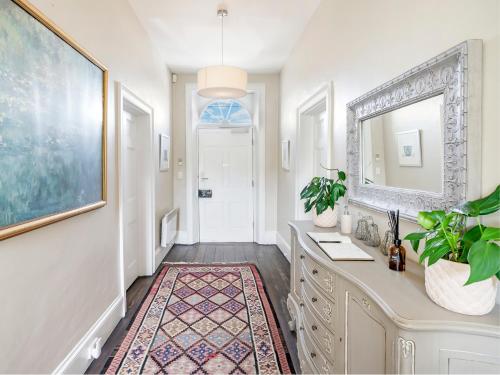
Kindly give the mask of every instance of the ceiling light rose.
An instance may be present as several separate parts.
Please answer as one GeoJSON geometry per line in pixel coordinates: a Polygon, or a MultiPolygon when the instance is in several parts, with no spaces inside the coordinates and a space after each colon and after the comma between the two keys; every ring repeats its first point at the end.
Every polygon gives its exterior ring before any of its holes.
{"type": "Polygon", "coordinates": [[[198,71],[198,94],[203,97],[212,98],[228,99],[229,98],[240,98],[246,95],[247,77],[247,73],[245,70],[235,67],[224,65],[224,50],[223,25],[224,17],[228,14],[226,9],[219,9],[217,14],[221,19],[221,40],[222,44],[221,55],[221,65],[204,67],[198,71]]]}

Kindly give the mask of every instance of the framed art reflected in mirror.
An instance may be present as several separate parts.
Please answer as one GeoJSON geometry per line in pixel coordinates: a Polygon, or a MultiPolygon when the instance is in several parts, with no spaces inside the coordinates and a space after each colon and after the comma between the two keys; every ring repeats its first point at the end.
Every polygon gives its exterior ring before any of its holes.
{"type": "Polygon", "coordinates": [[[42,226],[104,206],[106,202],[106,133],[107,69],[27,2],[19,0],[0,1],[0,239],[8,238],[42,226]]]}

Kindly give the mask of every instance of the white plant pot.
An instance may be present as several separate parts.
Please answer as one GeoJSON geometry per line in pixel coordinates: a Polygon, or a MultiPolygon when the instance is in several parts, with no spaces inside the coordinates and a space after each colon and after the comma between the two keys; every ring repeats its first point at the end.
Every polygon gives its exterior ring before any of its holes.
{"type": "Polygon", "coordinates": [[[319,227],[334,227],[337,225],[338,217],[338,208],[337,210],[338,205],[335,205],[334,209],[333,210],[329,207],[322,213],[318,216],[316,212],[316,207],[312,207],[313,218],[313,224],[319,227]]]}
{"type": "Polygon", "coordinates": [[[464,285],[470,274],[470,265],[441,259],[431,266],[427,267],[427,260],[426,258],[425,277],[425,285],[427,293],[431,299],[437,304],[449,310],[459,313],[469,315],[483,315],[489,313],[495,305],[497,286],[497,278],[495,277],[465,286],[464,285]]]}

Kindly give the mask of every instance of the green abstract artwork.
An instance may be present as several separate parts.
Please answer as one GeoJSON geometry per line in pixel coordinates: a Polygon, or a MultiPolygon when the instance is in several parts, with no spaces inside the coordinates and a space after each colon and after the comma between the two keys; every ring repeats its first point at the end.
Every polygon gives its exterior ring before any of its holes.
{"type": "Polygon", "coordinates": [[[103,83],[104,71],[81,53],[12,0],[0,0],[0,230],[37,219],[77,209],[103,200],[103,104],[104,96],[103,83]]]}

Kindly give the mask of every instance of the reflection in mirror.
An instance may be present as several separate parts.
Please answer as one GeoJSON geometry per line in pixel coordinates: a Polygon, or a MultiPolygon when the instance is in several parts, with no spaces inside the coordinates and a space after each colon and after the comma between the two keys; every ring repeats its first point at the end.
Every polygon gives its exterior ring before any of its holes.
{"type": "Polygon", "coordinates": [[[400,108],[366,120],[361,122],[362,152],[362,183],[440,193],[443,185],[443,94],[400,108]]]}

